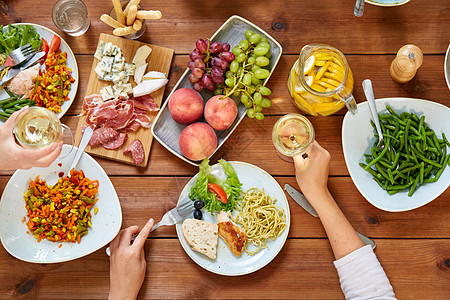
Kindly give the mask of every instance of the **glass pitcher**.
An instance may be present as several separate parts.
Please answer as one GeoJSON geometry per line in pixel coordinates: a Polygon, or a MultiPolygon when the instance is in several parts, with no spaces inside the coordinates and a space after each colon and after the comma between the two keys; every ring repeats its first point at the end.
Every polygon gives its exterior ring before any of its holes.
{"type": "Polygon", "coordinates": [[[352,114],[357,114],[357,109],[356,102],[352,94],[354,81],[353,76],[347,61],[342,52],[330,46],[322,44],[311,44],[303,47],[300,53],[299,59],[295,62],[290,72],[288,80],[288,88],[296,106],[302,111],[308,114],[315,116],[319,115],[326,116],[333,114],[346,106],[352,114]]]}

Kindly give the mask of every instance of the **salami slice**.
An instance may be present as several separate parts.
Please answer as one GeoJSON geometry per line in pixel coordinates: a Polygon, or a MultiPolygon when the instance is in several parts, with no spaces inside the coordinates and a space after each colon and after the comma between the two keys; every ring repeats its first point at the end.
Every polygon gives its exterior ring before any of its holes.
{"type": "Polygon", "coordinates": [[[145,154],[143,146],[140,140],[138,139],[134,139],[123,151],[123,153],[126,153],[131,152],[132,157],[135,165],[138,165],[144,162],[145,154]]]}
{"type": "Polygon", "coordinates": [[[102,144],[103,147],[110,150],[116,149],[122,146],[126,140],[128,136],[126,133],[119,133],[119,134],[116,138],[112,140],[102,144]]]}
{"type": "Polygon", "coordinates": [[[119,133],[115,130],[111,128],[107,127],[104,127],[94,130],[91,140],[88,144],[92,146],[106,143],[115,139],[119,136],[119,133]]]}

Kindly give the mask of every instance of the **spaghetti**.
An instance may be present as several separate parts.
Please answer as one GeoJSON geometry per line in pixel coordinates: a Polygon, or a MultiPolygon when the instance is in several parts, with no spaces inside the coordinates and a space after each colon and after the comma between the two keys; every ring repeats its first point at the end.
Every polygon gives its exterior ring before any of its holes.
{"type": "Polygon", "coordinates": [[[242,202],[238,207],[239,214],[234,219],[234,221],[242,226],[247,236],[247,242],[245,246],[245,250],[249,255],[253,255],[262,249],[267,248],[267,240],[269,239],[274,240],[282,234],[286,227],[286,217],[283,209],[276,205],[276,198],[271,197],[262,190],[255,188],[251,188],[245,192],[242,202]],[[256,250],[252,251],[248,249],[249,242],[256,247],[256,250]]]}

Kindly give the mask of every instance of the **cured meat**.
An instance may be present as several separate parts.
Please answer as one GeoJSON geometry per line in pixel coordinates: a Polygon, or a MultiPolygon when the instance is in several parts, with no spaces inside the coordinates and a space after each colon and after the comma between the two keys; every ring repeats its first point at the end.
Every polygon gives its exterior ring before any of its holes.
{"type": "Polygon", "coordinates": [[[134,115],[134,102],[131,100],[125,100],[127,101],[122,101],[116,105],[116,111],[117,115],[115,115],[115,117],[107,119],[104,123],[104,126],[113,128],[113,129],[117,130],[121,129],[126,128],[129,123],[131,122],[134,115]]]}
{"type": "Polygon", "coordinates": [[[134,139],[123,151],[123,153],[127,153],[131,152],[132,158],[135,165],[138,165],[144,162],[145,154],[143,146],[140,140],[138,139],[134,139]]]}
{"type": "Polygon", "coordinates": [[[119,133],[119,135],[114,139],[108,142],[102,144],[103,147],[110,150],[116,149],[122,146],[128,137],[129,136],[125,133],[119,133]]]}
{"type": "Polygon", "coordinates": [[[130,99],[135,100],[135,107],[145,110],[149,112],[158,111],[159,109],[158,105],[155,103],[153,97],[152,99],[149,95],[145,95],[143,96],[130,98],[130,99]]]}
{"type": "Polygon", "coordinates": [[[89,145],[93,146],[107,143],[111,141],[116,139],[119,135],[119,133],[113,129],[108,127],[104,127],[96,129],[95,129],[92,136],[90,142],[89,140],[89,145]]]}
{"type": "Polygon", "coordinates": [[[97,94],[91,94],[93,95],[86,96],[84,100],[82,109],[86,112],[85,113],[90,109],[102,105],[104,101],[103,100],[101,96],[97,94]]]}

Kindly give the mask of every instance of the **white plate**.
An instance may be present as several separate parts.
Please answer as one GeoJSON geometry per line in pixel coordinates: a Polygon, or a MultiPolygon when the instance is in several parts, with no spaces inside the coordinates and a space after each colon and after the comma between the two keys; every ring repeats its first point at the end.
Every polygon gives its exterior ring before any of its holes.
{"type": "MultiPolygon", "coordinates": [[[[153,136],[166,148],[175,155],[181,159],[198,167],[201,161],[194,161],[184,157],[179,148],[178,141],[180,133],[186,126],[178,124],[173,120],[167,107],[168,101],[173,92],[181,88],[192,88],[192,83],[190,83],[188,77],[191,71],[188,67],[165,101],[158,114],[151,128],[153,136]]],[[[247,20],[241,17],[234,15],[227,20],[214,34],[210,39],[212,42],[219,41],[223,43],[230,43],[231,49],[238,44],[241,40],[245,38],[244,32],[249,29],[267,38],[271,47],[272,56],[269,64],[267,68],[270,72],[269,76],[263,81],[263,86],[267,83],[281,56],[282,52],[282,47],[276,40],[260,28],[247,20]]],[[[218,140],[218,145],[210,157],[221,147],[246,115],[247,110],[243,104],[233,96],[230,97],[236,102],[238,109],[238,114],[232,125],[227,130],[215,132],[218,140]]],[[[204,88],[200,93],[205,103],[210,98],[214,95],[204,88]]],[[[199,121],[204,121],[204,117],[199,121]]]]}
{"type": "MultiPolygon", "coordinates": [[[[61,118],[67,111],[70,107],[75,98],[78,86],[79,78],[78,66],[76,61],[75,56],[66,41],[60,36],[61,42],[60,48],[62,52],[67,52],[67,59],[66,64],[72,71],[72,76],[75,80],[75,82],[71,84],[71,89],[68,95],[70,100],[64,102],[61,106],[61,112],[57,113],[58,118],[61,118]]],[[[50,44],[54,35],[59,35],[50,29],[43,26],[31,23],[15,23],[14,26],[23,25],[32,25],[36,30],[40,37],[45,39],[50,46],[50,44]]],[[[0,99],[8,98],[8,94],[2,89],[0,92],[0,99]]],[[[45,69],[45,65],[41,65],[41,70],[45,69]]],[[[0,127],[4,122],[0,120],[0,127]]]]}
{"type": "Polygon", "coordinates": [[[383,6],[387,7],[394,6],[399,6],[407,3],[411,0],[365,0],[365,2],[371,4],[379,6],[383,6]]]}
{"type": "Polygon", "coordinates": [[[97,215],[92,214],[92,227],[88,229],[89,233],[81,239],[81,243],[62,243],[62,247],[58,248],[61,243],[55,243],[45,240],[38,243],[32,234],[27,234],[28,227],[22,220],[27,213],[23,197],[28,187],[29,181],[34,179],[38,175],[49,184],[53,184],[57,182],[59,172],[65,171],[69,168],[75,154],[76,146],[73,150],[65,159],[57,160],[47,168],[34,168],[27,170],[17,170],[10,179],[3,192],[0,205],[0,238],[5,249],[13,256],[21,260],[34,263],[54,263],[67,261],[79,258],[94,252],[108,244],[119,232],[122,222],[122,213],[118,197],[114,188],[106,173],[96,161],[85,152],[82,156],[76,170],[82,170],[90,180],[99,180],[99,191],[98,195],[99,201],[93,206],[99,208],[97,215]],[[62,162],[62,167],[57,165],[62,162]]]}
{"type": "MultiPolygon", "coordinates": [[[[362,195],[373,205],[378,208],[386,211],[397,212],[411,210],[427,204],[436,198],[446,190],[450,184],[450,167],[447,167],[437,182],[425,184],[419,187],[411,197],[408,197],[408,191],[403,191],[390,196],[385,190],[381,189],[373,179],[371,174],[363,170],[358,164],[365,161],[364,154],[369,152],[375,141],[374,131],[370,123],[371,115],[366,101],[358,104],[358,113],[355,117],[347,113],[344,118],[342,129],[342,142],[344,155],[347,167],[354,183],[362,195]]],[[[425,115],[425,121],[435,132],[439,139],[443,132],[450,137],[450,108],[435,102],[424,100],[408,98],[387,98],[376,100],[377,109],[379,113],[387,113],[386,106],[388,103],[397,113],[406,112],[416,113],[419,117],[425,115]]]]}
{"type": "Polygon", "coordinates": [[[447,85],[450,90],[450,43],[446,52],[445,60],[444,65],[444,72],[447,85]]]}
{"type": "MultiPolygon", "coordinates": [[[[286,228],[280,237],[273,241],[267,241],[268,249],[263,249],[251,257],[244,250],[240,257],[235,256],[229,249],[223,240],[219,238],[216,260],[212,260],[200,253],[192,250],[184,238],[182,231],[182,223],[176,224],[176,229],[179,240],[186,253],[190,256],[192,260],[205,269],[211,272],[222,275],[231,276],[235,276],[247,274],[254,272],[262,268],[275,258],[282,248],[287,238],[290,226],[290,209],[285,195],[282,189],[278,183],[270,174],[258,167],[244,162],[230,162],[237,174],[242,184],[242,190],[245,191],[250,188],[264,188],[265,193],[277,199],[276,205],[283,209],[286,217],[286,228]]],[[[191,201],[188,197],[190,189],[194,184],[198,176],[198,173],[188,182],[181,193],[178,202],[191,201]]],[[[213,168],[211,173],[222,178],[226,178],[220,163],[211,167],[213,168]]],[[[203,209],[203,220],[217,224],[217,215],[213,216],[203,209]]],[[[236,215],[235,211],[232,215],[236,215]]]]}

